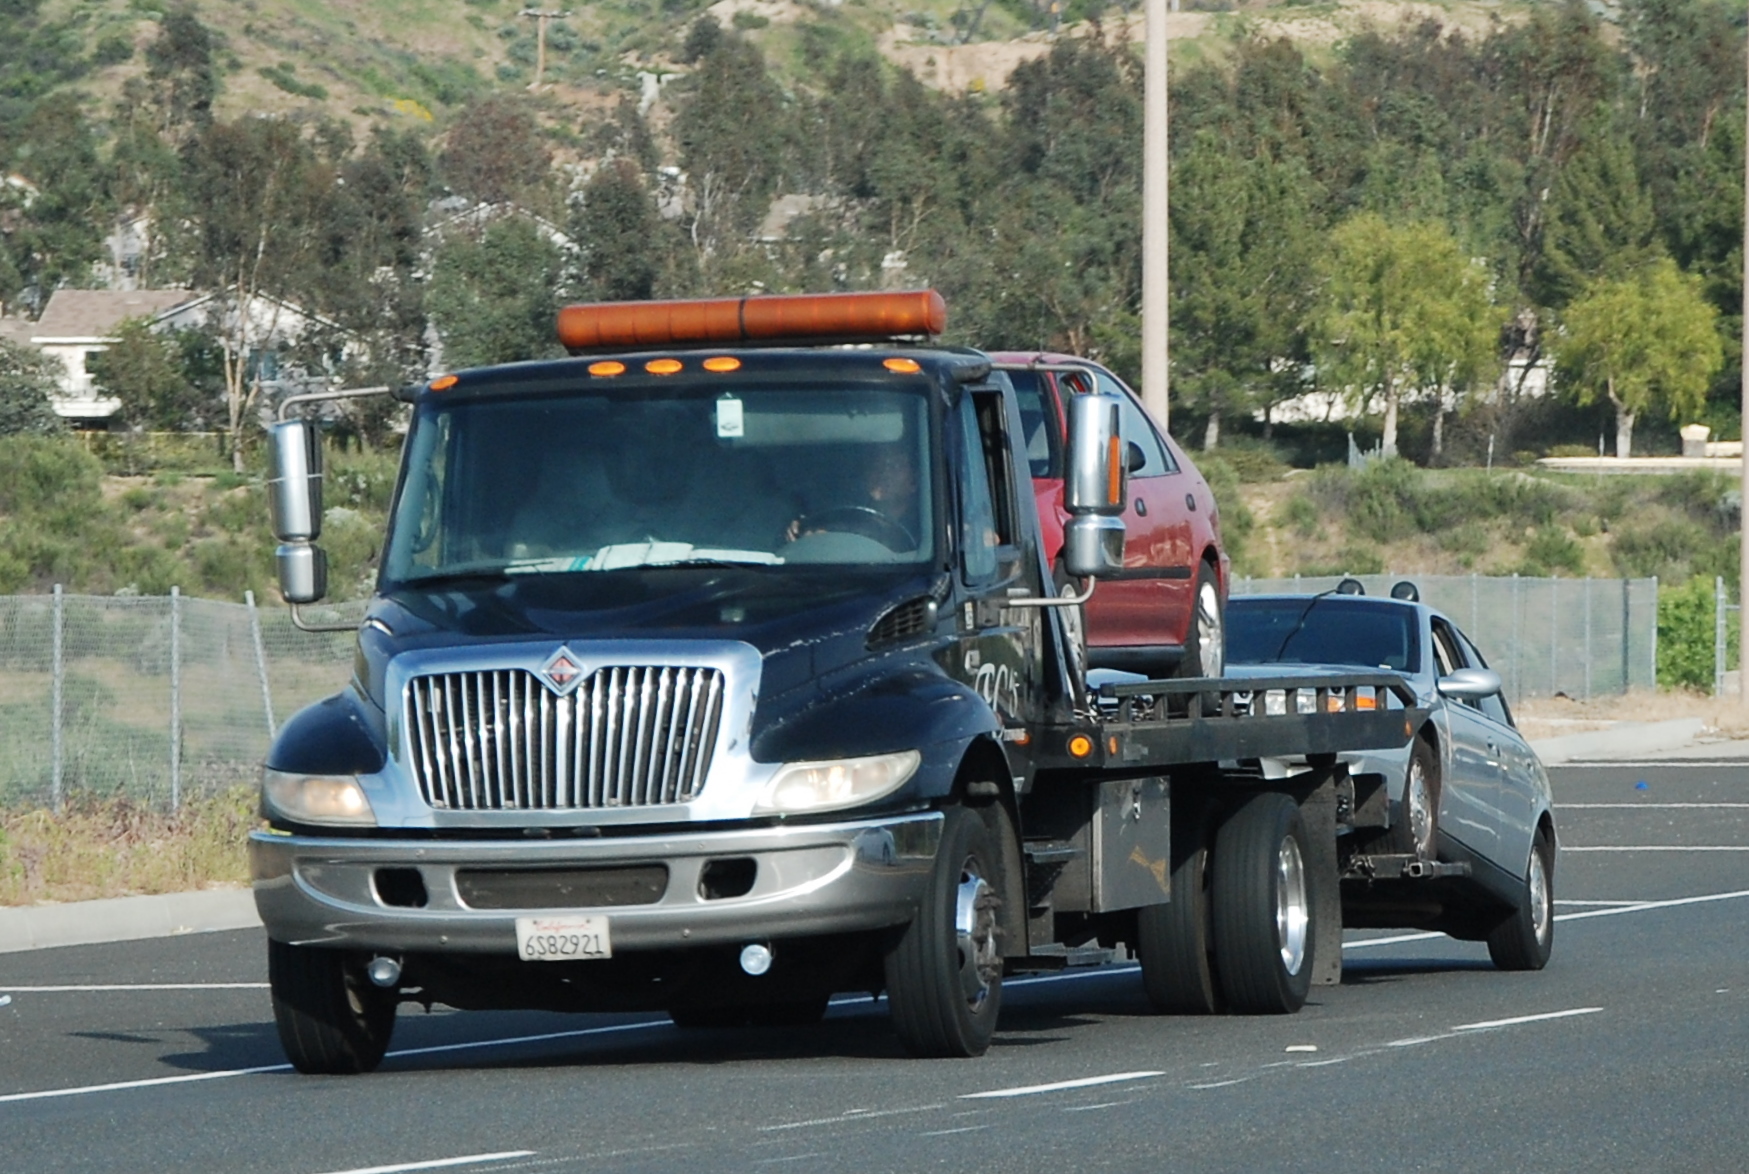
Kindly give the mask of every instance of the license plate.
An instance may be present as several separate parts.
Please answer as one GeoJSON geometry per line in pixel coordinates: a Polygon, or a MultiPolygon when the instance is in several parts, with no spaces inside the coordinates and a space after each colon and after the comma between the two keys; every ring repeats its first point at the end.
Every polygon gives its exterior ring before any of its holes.
{"type": "Polygon", "coordinates": [[[606,959],[612,956],[608,919],[604,916],[576,916],[572,917],[529,917],[515,919],[518,956],[523,961],[568,961],[606,959]]]}

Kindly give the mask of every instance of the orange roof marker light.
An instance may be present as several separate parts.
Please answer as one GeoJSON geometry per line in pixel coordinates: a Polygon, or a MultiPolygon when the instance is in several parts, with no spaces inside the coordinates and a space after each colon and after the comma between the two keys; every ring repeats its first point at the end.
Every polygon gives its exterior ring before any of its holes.
{"type": "Polygon", "coordinates": [[[459,381],[459,377],[454,374],[445,374],[429,382],[429,389],[434,392],[439,392],[447,390],[455,386],[459,381]]]}
{"type": "Polygon", "coordinates": [[[705,370],[717,373],[734,372],[742,366],[740,359],[730,356],[715,356],[704,360],[702,365],[705,370]]]}
{"type": "Polygon", "coordinates": [[[946,306],[938,291],[922,291],[760,296],[736,298],[582,304],[564,307],[557,318],[560,342],[573,354],[610,348],[744,342],[869,341],[939,335],[946,327],[946,306]]]}
{"type": "Polygon", "coordinates": [[[884,359],[883,365],[886,369],[898,373],[917,373],[921,371],[921,365],[914,359],[898,357],[884,359]]]}
{"type": "Polygon", "coordinates": [[[624,373],[626,368],[624,363],[616,361],[599,361],[589,365],[587,369],[591,376],[602,377],[616,376],[624,373]]]}
{"type": "Polygon", "coordinates": [[[650,360],[645,365],[646,371],[652,374],[661,375],[669,375],[679,373],[683,368],[682,361],[671,358],[650,360]]]}

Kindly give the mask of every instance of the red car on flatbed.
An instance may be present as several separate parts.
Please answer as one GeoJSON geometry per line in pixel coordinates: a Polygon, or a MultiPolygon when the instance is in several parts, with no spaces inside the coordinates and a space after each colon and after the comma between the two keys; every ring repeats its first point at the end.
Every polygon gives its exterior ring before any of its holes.
{"type": "Polygon", "coordinates": [[[1063,452],[1067,396],[1095,390],[1119,395],[1124,403],[1122,429],[1129,448],[1129,500],[1125,509],[1125,568],[1120,575],[1105,578],[1084,609],[1087,666],[1122,670],[1151,676],[1218,676],[1222,672],[1224,607],[1229,588],[1230,564],[1221,541],[1218,511],[1208,484],[1180,447],[1151,421],[1137,395],[1112,373],[1091,360],[1049,352],[989,352],[1016,388],[1045,548],[1056,566],[1068,515],[1063,498],[1063,452]]]}

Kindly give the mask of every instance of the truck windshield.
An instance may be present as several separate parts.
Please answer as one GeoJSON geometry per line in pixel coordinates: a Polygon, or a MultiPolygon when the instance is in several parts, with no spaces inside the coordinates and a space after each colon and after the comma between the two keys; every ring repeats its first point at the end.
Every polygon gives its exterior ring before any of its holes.
{"type": "Polygon", "coordinates": [[[869,386],[625,385],[606,390],[594,382],[536,394],[488,395],[422,404],[407,442],[406,473],[385,558],[385,579],[398,585],[470,575],[607,572],[632,567],[691,565],[901,564],[928,561],[934,553],[927,400],[923,390],[869,386]]]}

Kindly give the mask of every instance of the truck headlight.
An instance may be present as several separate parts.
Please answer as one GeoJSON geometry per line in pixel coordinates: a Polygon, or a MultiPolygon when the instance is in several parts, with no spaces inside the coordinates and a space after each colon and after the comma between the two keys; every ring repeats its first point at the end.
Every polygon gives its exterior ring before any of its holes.
{"type": "Polygon", "coordinates": [[[859,805],[888,795],[908,781],[921,763],[919,751],[908,750],[894,753],[828,761],[789,763],[781,767],[766,787],[754,809],[755,814],[804,813],[859,805]]]}
{"type": "Polygon", "coordinates": [[[376,821],[373,809],[355,777],[283,772],[263,767],[261,788],[264,808],[293,822],[307,824],[375,825],[376,821]]]}

